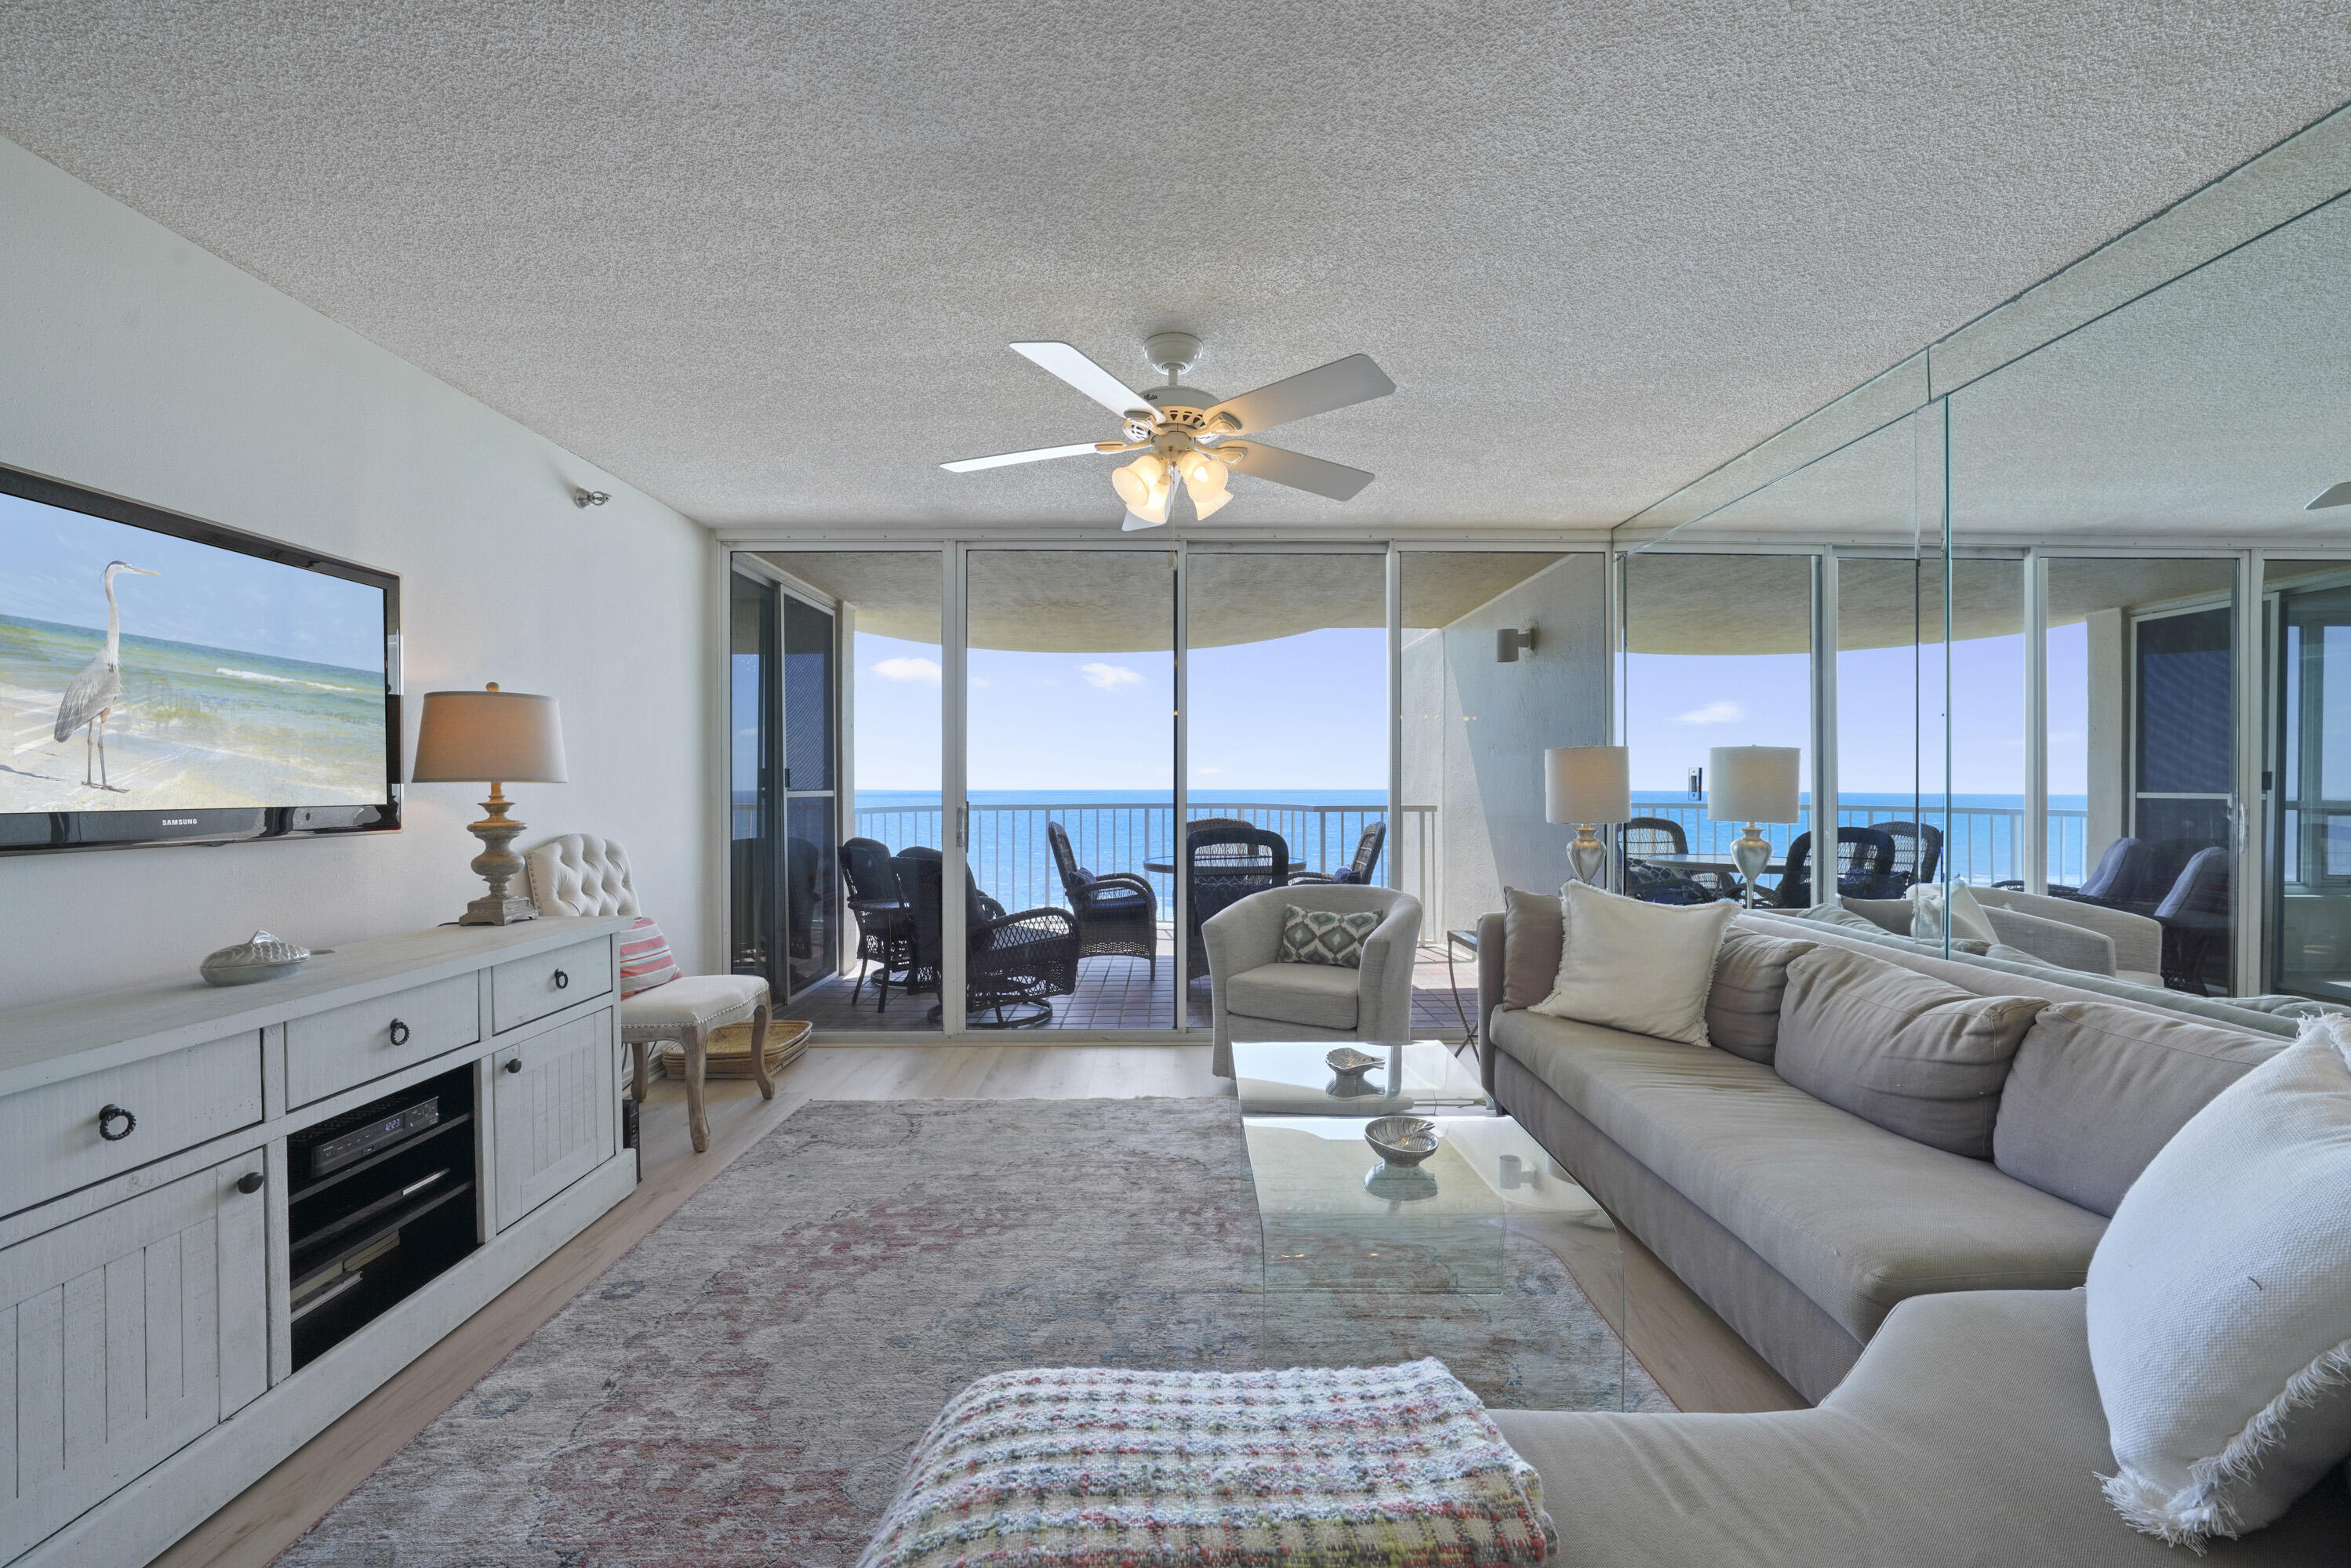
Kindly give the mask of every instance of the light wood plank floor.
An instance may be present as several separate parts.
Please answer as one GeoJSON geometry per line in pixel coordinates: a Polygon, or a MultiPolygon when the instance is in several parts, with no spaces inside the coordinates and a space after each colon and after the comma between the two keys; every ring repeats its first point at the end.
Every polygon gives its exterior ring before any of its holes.
{"type": "MultiPolygon", "coordinates": [[[[684,1126],[682,1082],[657,1079],[643,1113],[642,1185],[621,1204],[155,1561],[165,1568],[264,1568],[651,1229],[677,1210],[698,1188],[799,1106],[814,1099],[1230,1097],[1233,1085],[1209,1073],[1207,1046],[1065,1046],[1026,1042],[1007,1045],[868,1046],[812,1049],[779,1078],[776,1100],[762,1103],[749,1080],[713,1080],[708,1086],[709,1153],[695,1156],[684,1126]]],[[[1635,1240],[1568,1228],[1538,1233],[1586,1287],[1646,1366],[1684,1410],[1745,1410],[1796,1407],[1802,1401],[1635,1240]]]]}

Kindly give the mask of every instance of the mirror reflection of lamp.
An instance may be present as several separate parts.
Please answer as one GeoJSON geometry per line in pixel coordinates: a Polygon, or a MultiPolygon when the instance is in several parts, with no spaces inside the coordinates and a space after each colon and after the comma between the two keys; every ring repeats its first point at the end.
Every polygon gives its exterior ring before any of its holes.
{"type": "Polygon", "coordinates": [[[1709,782],[1706,803],[1707,815],[1718,821],[1743,821],[1743,833],[1731,846],[1732,860],[1745,883],[1747,906],[1754,905],[1757,881],[1768,866],[1772,846],[1758,831],[1759,823],[1794,824],[1800,818],[1799,783],[1801,754],[1799,747],[1750,746],[1709,748],[1707,772],[1709,782]]]}
{"type": "Polygon", "coordinates": [[[536,918],[538,912],[531,898],[508,891],[526,862],[509,847],[527,824],[507,819],[512,803],[502,793],[502,781],[567,782],[567,765],[557,701],[549,695],[503,692],[492,682],[482,691],[434,691],[424,695],[411,782],[489,782],[489,797],[480,803],[486,815],[467,828],[486,847],[470,866],[488,883],[488,894],[470,902],[459,925],[506,925],[536,918]]]}
{"type": "Polygon", "coordinates": [[[1592,746],[1547,749],[1544,754],[1546,820],[1552,824],[1575,824],[1578,834],[1569,847],[1570,863],[1578,881],[1601,887],[1606,868],[1606,849],[1593,830],[1600,823],[1620,823],[1631,817],[1628,748],[1618,746],[1592,746]]]}

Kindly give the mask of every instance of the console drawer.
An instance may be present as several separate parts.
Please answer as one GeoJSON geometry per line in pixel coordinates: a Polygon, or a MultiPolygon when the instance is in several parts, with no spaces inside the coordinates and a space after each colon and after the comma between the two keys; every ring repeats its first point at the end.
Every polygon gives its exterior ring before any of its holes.
{"type": "Polygon", "coordinates": [[[287,1022],[287,1103],[295,1108],[478,1040],[481,1037],[478,975],[469,973],[287,1022]]]}
{"type": "Polygon", "coordinates": [[[0,1099],[0,1213],[10,1213],[173,1154],[263,1120],[260,1033],[251,1030],[137,1062],[28,1090],[0,1099]],[[109,1118],[106,1130],[117,1138],[100,1136],[100,1111],[110,1105],[129,1113],[129,1119],[109,1118]]]}
{"type": "Polygon", "coordinates": [[[496,966],[492,973],[492,1008],[495,1032],[500,1033],[610,991],[612,985],[612,946],[610,938],[597,938],[496,966]]]}

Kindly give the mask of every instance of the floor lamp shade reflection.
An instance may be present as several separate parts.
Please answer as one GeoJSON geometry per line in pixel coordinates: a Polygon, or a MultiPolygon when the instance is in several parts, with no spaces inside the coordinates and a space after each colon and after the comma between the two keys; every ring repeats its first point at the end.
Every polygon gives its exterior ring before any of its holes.
{"type": "Polygon", "coordinates": [[[1617,745],[1549,748],[1544,753],[1546,820],[1552,824],[1575,824],[1578,831],[1569,849],[1570,862],[1577,880],[1598,887],[1606,867],[1606,849],[1593,831],[1598,823],[1620,823],[1631,816],[1628,751],[1617,745]]]}
{"type": "Polygon", "coordinates": [[[1769,863],[1771,845],[1757,830],[1760,823],[1792,824],[1800,819],[1801,749],[1796,747],[1753,746],[1710,748],[1708,759],[1707,812],[1713,821],[1744,822],[1743,834],[1731,845],[1732,859],[1745,883],[1749,904],[1754,902],[1756,883],[1769,863]]]}
{"type": "Polygon", "coordinates": [[[487,894],[470,903],[459,924],[504,925],[535,918],[538,911],[529,897],[510,892],[526,863],[510,847],[526,824],[507,819],[511,802],[502,793],[502,782],[567,782],[567,764],[557,701],[550,696],[503,692],[492,682],[482,691],[434,691],[423,696],[412,782],[488,782],[491,791],[481,804],[486,816],[467,827],[486,846],[470,865],[489,883],[487,894]]]}

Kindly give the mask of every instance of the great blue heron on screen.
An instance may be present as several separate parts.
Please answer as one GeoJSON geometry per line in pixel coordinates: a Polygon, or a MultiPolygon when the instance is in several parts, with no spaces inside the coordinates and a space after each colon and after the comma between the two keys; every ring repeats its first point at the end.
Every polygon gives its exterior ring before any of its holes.
{"type": "Polygon", "coordinates": [[[76,675],[62,699],[54,728],[54,739],[65,742],[76,729],[87,727],[84,785],[121,792],[129,792],[106,781],[103,726],[123,688],[120,670],[120,617],[113,580],[120,571],[150,576],[161,574],[115,559],[104,569],[103,583],[109,612],[105,649],[76,675]]]}

